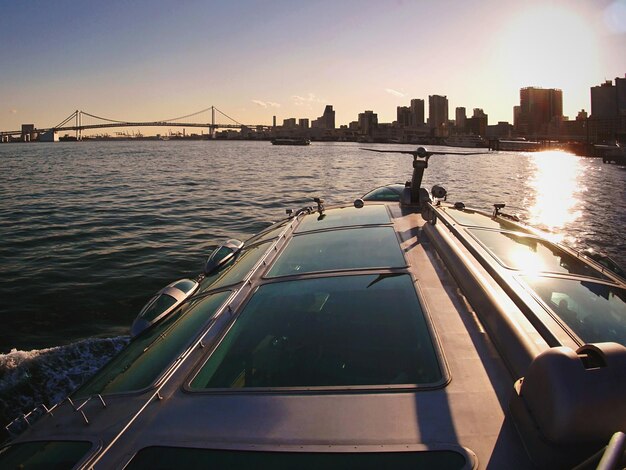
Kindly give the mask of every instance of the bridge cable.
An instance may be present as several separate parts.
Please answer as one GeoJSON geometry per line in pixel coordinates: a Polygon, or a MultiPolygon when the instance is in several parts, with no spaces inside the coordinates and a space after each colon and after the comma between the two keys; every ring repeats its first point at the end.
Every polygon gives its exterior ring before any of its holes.
{"type": "Polygon", "coordinates": [[[76,111],[72,113],[67,117],[67,118],[57,125],[52,128],[54,129],[59,128],[61,127],[74,118],[76,117],[77,111],[76,111]]]}
{"type": "Polygon", "coordinates": [[[214,107],[212,106],[211,106],[200,111],[180,117],[162,120],[161,122],[169,122],[178,120],[194,116],[208,111],[212,109],[214,107]]]}
{"type": "Polygon", "coordinates": [[[215,108],[215,110],[222,114],[222,115],[226,117],[237,124],[241,126],[245,126],[243,124],[232,118],[221,111],[219,109],[215,108]]]}
{"type": "Polygon", "coordinates": [[[101,120],[106,121],[113,123],[131,123],[128,121],[124,121],[114,120],[97,116],[83,111],[82,114],[93,118],[101,120]]]}

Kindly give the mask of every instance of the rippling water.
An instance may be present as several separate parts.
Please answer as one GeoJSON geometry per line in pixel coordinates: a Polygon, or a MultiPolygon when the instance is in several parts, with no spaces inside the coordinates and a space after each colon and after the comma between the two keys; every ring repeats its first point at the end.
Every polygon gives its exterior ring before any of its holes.
{"type": "MultiPolygon", "coordinates": [[[[329,203],[350,201],[377,186],[410,179],[411,156],[363,152],[353,143],[314,143],[308,147],[277,147],[265,142],[168,142],[147,141],[141,142],[108,142],[0,144],[0,268],[0,353],[15,352],[0,356],[0,396],[15,385],[7,371],[42,357],[41,349],[70,344],[88,338],[87,344],[100,348],[110,340],[98,339],[123,336],[148,296],[174,279],[197,275],[208,252],[227,237],[246,238],[284,216],[284,210],[311,204],[310,197],[321,196],[329,203]]],[[[463,201],[469,206],[489,209],[496,202],[507,202],[507,210],[575,247],[590,247],[606,253],[625,266],[626,168],[556,152],[530,154],[501,152],[474,156],[434,156],[430,161],[423,186],[441,183],[448,189],[450,201],[463,201]]],[[[46,349],[44,356],[68,354],[68,348],[46,349]]],[[[378,148],[408,148],[396,145],[374,146],[378,148]]]]}

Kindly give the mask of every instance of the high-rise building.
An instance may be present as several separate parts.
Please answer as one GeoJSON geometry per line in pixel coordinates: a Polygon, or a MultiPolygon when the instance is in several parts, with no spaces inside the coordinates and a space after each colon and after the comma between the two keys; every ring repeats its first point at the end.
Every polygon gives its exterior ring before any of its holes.
{"type": "Polygon", "coordinates": [[[402,128],[411,126],[412,119],[411,118],[411,108],[404,106],[397,106],[397,125],[402,128]]]}
{"type": "Polygon", "coordinates": [[[472,117],[466,120],[466,131],[471,134],[483,136],[483,137],[487,135],[488,121],[488,117],[481,108],[474,108],[472,117]]]}
{"type": "Polygon", "coordinates": [[[283,120],[283,127],[287,129],[291,129],[296,128],[296,118],[289,118],[283,120]]]}
{"type": "Polygon", "coordinates": [[[548,135],[551,124],[555,124],[562,120],[562,91],[558,89],[547,89],[530,87],[520,89],[520,112],[517,129],[518,133],[522,135],[548,135]]]}
{"type": "Polygon", "coordinates": [[[513,107],[513,125],[514,129],[518,129],[519,125],[519,119],[521,115],[521,107],[518,105],[513,107]]]}
{"type": "Polygon", "coordinates": [[[626,116],[626,73],[624,78],[615,77],[615,84],[617,92],[617,97],[618,115],[622,116],[626,116]]]}
{"type": "Polygon", "coordinates": [[[424,99],[412,99],[410,102],[411,116],[412,120],[411,121],[411,127],[417,128],[424,125],[424,116],[425,118],[424,109],[424,99]]]}
{"type": "Polygon", "coordinates": [[[615,78],[615,85],[609,80],[599,86],[591,87],[591,114],[589,118],[589,124],[588,133],[590,140],[595,142],[612,141],[622,136],[626,135],[626,76],[623,78],[615,78]]]}
{"type": "Polygon", "coordinates": [[[311,127],[314,128],[331,129],[335,129],[335,112],[332,105],[326,105],[324,112],[322,116],[313,121],[311,127]]]}
{"type": "Polygon", "coordinates": [[[444,136],[447,134],[448,117],[448,101],[446,96],[434,95],[429,95],[429,125],[434,131],[435,135],[444,136]]]}
{"type": "Polygon", "coordinates": [[[607,80],[602,85],[591,87],[591,116],[594,118],[608,118],[617,116],[618,112],[617,97],[617,87],[614,86],[611,80],[607,80]]]}
{"type": "Polygon", "coordinates": [[[308,118],[300,118],[298,124],[301,129],[308,129],[309,127],[309,122],[310,122],[308,118]]]}
{"type": "Polygon", "coordinates": [[[455,122],[457,130],[462,131],[465,129],[466,123],[466,108],[464,107],[457,107],[455,111],[455,117],[456,121],[455,122]]]}
{"type": "Polygon", "coordinates": [[[626,115],[626,75],[625,78],[616,77],[614,86],[612,81],[608,80],[604,83],[598,86],[591,87],[591,118],[612,118],[626,115]]]}
{"type": "Polygon", "coordinates": [[[370,110],[366,110],[358,115],[358,120],[359,132],[363,134],[371,135],[378,126],[377,114],[370,110]]]}

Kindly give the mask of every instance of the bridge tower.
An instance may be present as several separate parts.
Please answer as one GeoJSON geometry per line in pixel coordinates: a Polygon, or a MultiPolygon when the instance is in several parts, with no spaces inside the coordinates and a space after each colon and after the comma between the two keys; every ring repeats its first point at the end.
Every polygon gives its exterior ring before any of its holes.
{"type": "Polygon", "coordinates": [[[212,114],[212,118],[210,132],[211,139],[215,139],[216,134],[215,123],[215,108],[213,105],[211,108],[212,114]]]}
{"type": "Polygon", "coordinates": [[[82,140],[82,111],[76,109],[75,114],[75,119],[76,135],[76,139],[77,141],[82,140]]]}

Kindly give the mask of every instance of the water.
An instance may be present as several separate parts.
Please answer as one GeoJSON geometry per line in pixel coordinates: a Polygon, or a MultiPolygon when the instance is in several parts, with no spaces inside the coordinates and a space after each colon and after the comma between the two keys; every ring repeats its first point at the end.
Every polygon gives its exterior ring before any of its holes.
{"type": "MultiPolygon", "coordinates": [[[[410,179],[411,156],[363,152],[353,143],[314,143],[308,147],[277,147],[265,142],[170,142],[147,141],[139,142],[109,142],[0,144],[0,389],[0,424],[36,401],[54,402],[126,343],[129,325],[150,295],[173,280],[198,274],[209,251],[228,237],[244,239],[284,216],[284,209],[312,205],[311,197],[322,196],[328,204],[350,201],[377,186],[410,179]]],[[[495,202],[507,202],[507,210],[575,247],[593,247],[626,265],[624,230],[626,223],[626,168],[556,152],[536,154],[504,153],[469,156],[434,156],[430,161],[423,186],[441,183],[449,190],[449,201],[463,201],[469,206],[490,209],[495,202]]],[[[396,145],[374,145],[378,148],[408,148],[396,145]]]]}

